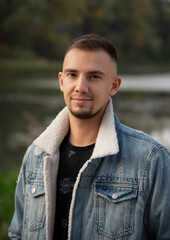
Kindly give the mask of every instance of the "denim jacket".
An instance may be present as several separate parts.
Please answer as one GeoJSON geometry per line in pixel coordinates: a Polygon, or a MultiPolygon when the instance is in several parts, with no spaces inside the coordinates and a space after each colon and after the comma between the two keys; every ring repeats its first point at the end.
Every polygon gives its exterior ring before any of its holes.
{"type": "MultiPolygon", "coordinates": [[[[164,147],[147,135],[121,124],[113,112],[112,102],[110,101],[103,117],[91,158],[86,162],[79,172],[73,191],[69,217],[68,240],[111,240],[115,239],[120,240],[170,240],[170,155],[164,147]]],[[[20,172],[16,188],[15,201],[15,212],[9,230],[9,235],[11,239],[38,240],[52,240],[54,224],[56,193],[56,180],[59,162],[59,147],[69,129],[68,109],[65,107],[50,125],[33,143],[28,149],[25,155],[20,172]]]]}

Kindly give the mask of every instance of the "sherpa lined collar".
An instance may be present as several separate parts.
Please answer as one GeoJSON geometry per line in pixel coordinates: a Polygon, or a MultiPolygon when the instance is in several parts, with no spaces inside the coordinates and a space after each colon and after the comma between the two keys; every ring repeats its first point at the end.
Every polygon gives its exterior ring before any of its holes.
{"type": "MultiPolygon", "coordinates": [[[[114,116],[113,109],[112,100],[110,99],[109,103],[105,111],[98,134],[96,141],[96,142],[92,155],[90,159],[103,157],[107,155],[111,155],[116,154],[119,150],[117,138],[117,133],[116,133],[114,116]]],[[[56,117],[53,121],[48,127],[33,143],[49,154],[51,155],[55,155],[61,143],[68,132],[69,130],[69,122],[68,109],[66,106],[56,117]]]]}

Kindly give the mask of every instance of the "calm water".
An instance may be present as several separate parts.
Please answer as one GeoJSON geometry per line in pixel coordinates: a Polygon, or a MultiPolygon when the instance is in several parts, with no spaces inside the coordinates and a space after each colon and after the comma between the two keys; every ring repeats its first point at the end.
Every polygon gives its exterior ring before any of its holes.
{"type": "MultiPolygon", "coordinates": [[[[56,80],[53,79],[49,80],[36,80],[32,79],[28,81],[23,80],[12,82],[9,81],[1,86],[0,97],[0,171],[7,171],[18,170],[21,163],[24,152],[29,145],[46,127],[63,107],[64,103],[62,95],[57,94],[58,85],[56,80]]],[[[165,74],[163,79],[162,75],[136,76],[123,76],[124,81],[119,93],[113,98],[115,112],[121,121],[122,122],[134,128],[142,130],[151,135],[165,145],[170,151],[170,74],[165,74]]]]}

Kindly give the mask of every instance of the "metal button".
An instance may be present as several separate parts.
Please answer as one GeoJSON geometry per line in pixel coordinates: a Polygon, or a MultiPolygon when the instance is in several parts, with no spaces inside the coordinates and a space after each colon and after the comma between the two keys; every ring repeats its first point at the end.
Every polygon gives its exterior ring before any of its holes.
{"type": "Polygon", "coordinates": [[[34,188],[32,188],[32,193],[35,193],[36,191],[36,189],[34,188]]]}
{"type": "Polygon", "coordinates": [[[113,193],[115,194],[112,194],[112,199],[116,200],[118,198],[118,194],[117,193],[113,193]]]}

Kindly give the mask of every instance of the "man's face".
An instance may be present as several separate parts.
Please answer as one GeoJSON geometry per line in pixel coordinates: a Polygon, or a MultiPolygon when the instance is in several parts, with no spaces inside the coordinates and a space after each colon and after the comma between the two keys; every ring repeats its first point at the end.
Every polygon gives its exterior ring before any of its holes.
{"type": "Polygon", "coordinates": [[[77,48],[74,48],[69,51],[65,57],[63,65],[63,72],[59,72],[59,78],[60,88],[63,93],[66,104],[71,114],[76,117],[82,119],[88,119],[97,116],[101,117],[106,107],[110,97],[114,95],[117,91],[120,85],[121,80],[116,76],[117,72],[116,62],[110,57],[108,53],[103,50],[91,51],[82,50],[77,48]]]}

